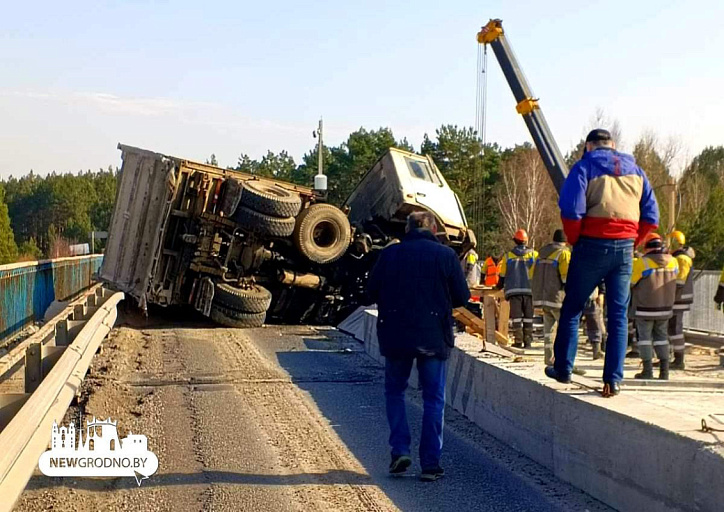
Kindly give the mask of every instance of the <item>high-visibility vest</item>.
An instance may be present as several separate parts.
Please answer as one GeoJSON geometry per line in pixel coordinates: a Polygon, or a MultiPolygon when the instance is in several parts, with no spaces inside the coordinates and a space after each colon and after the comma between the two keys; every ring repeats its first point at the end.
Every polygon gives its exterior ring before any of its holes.
{"type": "Polygon", "coordinates": [[[495,264],[494,260],[489,256],[485,261],[484,269],[485,271],[485,286],[496,286],[499,281],[499,266],[495,264]]]}

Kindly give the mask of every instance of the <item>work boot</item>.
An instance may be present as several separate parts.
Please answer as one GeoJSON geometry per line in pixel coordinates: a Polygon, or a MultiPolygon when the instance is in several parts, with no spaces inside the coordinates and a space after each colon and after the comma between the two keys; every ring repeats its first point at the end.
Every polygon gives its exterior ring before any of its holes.
{"type": "Polygon", "coordinates": [[[684,352],[674,352],[674,361],[670,365],[670,369],[679,370],[684,370],[685,368],[684,356],[684,352]]]}
{"type": "Polygon", "coordinates": [[[553,349],[551,348],[544,348],[544,362],[547,366],[551,366],[553,363],[553,349]]]}
{"type": "Polygon", "coordinates": [[[601,344],[599,343],[594,342],[593,344],[592,342],[592,359],[595,360],[601,359],[602,355],[601,350],[601,344]]]}
{"type": "Polygon", "coordinates": [[[664,360],[660,360],[659,380],[669,380],[669,361],[670,360],[666,359],[664,360]]]}
{"type": "Polygon", "coordinates": [[[584,376],[586,375],[586,371],[585,370],[574,365],[572,369],[572,373],[580,376],[584,376]]]}
{"type": "Polygon", "coordinates": [[[636,379],[654,379],[653,372],[653,360],[643,360],[643,371],[634,375],[636,379]]]}

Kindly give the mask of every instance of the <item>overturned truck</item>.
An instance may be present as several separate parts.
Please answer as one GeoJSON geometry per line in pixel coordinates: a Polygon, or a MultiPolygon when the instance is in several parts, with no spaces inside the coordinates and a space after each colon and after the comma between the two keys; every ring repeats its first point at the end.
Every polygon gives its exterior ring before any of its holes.
{"type": "Polygon", "coordinates": [[[267,322],[332,324],[342,319],[364,301],[365,282],[380,249],[402,237],[406,215],[415,210],[430,210],[439,221],[441,239],[461,254],[475,243],[459,201],[430,158],[390,148],[363,178],[341,209],[325,202],[326,192],[277,180],[185,160],[119,144],[123,162],[104,260],[99,278],[135,298],[143,310],[150,305],[191,307],[224,326],[255,327],[267,322]]]}

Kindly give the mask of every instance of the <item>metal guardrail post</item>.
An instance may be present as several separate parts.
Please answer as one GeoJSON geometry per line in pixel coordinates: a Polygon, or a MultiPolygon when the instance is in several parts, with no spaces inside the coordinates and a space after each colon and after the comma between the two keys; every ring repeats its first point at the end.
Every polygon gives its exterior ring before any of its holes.
{"type": "Polygon", "coordinates": [[[25,360],[25,381],[24,385],[25,393],[33,393],[40,384],[42,377],[42,370],[41,365],[42,361],[41,348],[41,343],[33,343],[26,349],[25,360]]]}

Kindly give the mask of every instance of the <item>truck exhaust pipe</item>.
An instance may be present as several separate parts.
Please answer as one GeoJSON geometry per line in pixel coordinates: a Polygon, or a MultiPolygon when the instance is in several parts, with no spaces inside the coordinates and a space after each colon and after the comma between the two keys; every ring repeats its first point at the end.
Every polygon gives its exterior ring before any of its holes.
{"type": "Polygon", "coordinates": [[[311,289],[321,289],[325,284],[325,280],[323,277],[309,273],[299,273],[290,270],[282,269],[279,274],[278,278],[280,283],[286,285],[311,289]]]}

